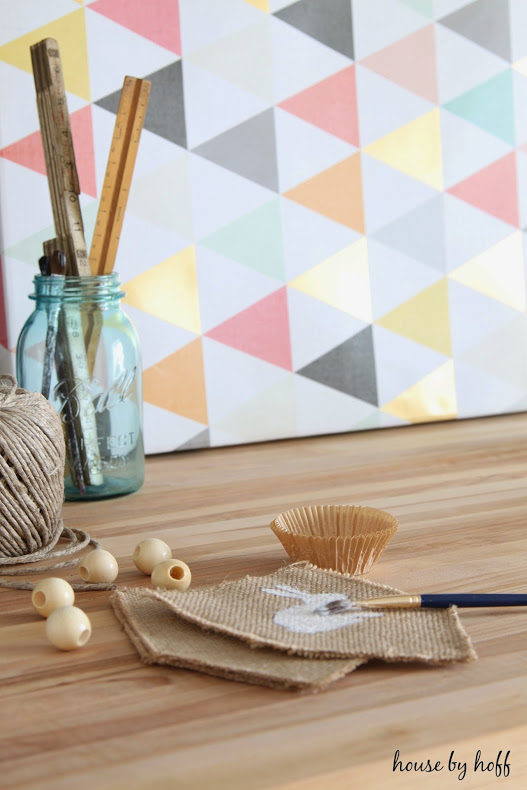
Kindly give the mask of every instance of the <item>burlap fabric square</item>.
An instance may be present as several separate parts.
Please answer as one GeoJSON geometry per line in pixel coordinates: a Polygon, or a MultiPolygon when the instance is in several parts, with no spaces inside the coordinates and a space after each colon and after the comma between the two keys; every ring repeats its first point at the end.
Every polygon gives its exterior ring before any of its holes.
{"type": "Polygon", "coordinates": [[[168,605],[152,596],[152,590],[126,589],[115,593],[112,599],[113,609],[144,663],[168,665],[180,668],[200,671],[214,676],[281,689],[312,691],[320,690],[352,671],[362,663],[363,659],[311,659],[298,656],[291,656],[269,648],[253,649],[245,642],[233,637],[204,630],[198,626],[176,616],[168,605]]]}
{"type": "Polygon", "coordinates": [[[357,609],[336,615],[320,615],[316,610],[329,601],[347,597],[352,601],[381,595],[398,594],[403,591],[302,563],[287,566],[270,575],[261,577],[249,576],[238,580],[225,582],[214,588],[189,590],[182,593],[152,588],[148,594],[165,605],[181,618],[203,628],[237,638],[253,646],[266,647],[296,655],[318,658],[377,658],[389,661],[418,661],[436,664],[470,660],[476,657],[470,641],[459,620],[456,609],[374,610],[357,609]]]}

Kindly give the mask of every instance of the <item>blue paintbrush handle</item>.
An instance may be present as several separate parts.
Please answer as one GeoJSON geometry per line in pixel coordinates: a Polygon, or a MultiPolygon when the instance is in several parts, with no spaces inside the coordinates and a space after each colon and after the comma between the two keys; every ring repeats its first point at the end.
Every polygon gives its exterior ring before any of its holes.
{"type": "Polygon", "coordinates": [[[460,607],[484,607],[507,606],[527,606],[527,594],[504,594],[498,593],[476,594],[450,593],[452,594],[421,594],[421,608],[446,608],[453,605],[460,607]]]}

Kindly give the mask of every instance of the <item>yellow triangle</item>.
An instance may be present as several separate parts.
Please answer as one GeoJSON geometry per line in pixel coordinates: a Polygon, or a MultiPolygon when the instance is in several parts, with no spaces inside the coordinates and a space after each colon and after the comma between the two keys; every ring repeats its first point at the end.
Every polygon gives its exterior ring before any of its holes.
{"type": "Polygon", "coordinates": [[[364,148],[365,153],[406,174],[440,191],[443,189],[443,176],[441,142],[440,116],[437,108],[406,125],[394,131],[364,148]]]}
{"type": "Polygon", "coordinates": [[[489,297],[501,302],[521,312],[525,312],[527,308],[526,301],[522,235],[520,231],[515,231],[503,240],[479,255],[466,262],[449,274],[450,278],[489,297]]]}
{"type": "Polygon", "coordinates": [[[371,323],[372,317],[367,241],[363,238],[335,254],[290,282],[290,286],[308,295],[313,297],[366,322],[371,323]]]}
{"type": "Polygon", "coordinates": [[[269,4],[269,0],[246,0],[244,1],[260,10],[266,13],[270,12],[269,4]]]}
{"type": "Polygon", "coordinates": [[[0,59],[20,69],[32,73],[30,46],[48,37],[56,39],[59,46],[66,90],[88,101],[90,100],[90,84],[88,62],[88,54],[85,25],[85,10],[81,8],[57,19],[0,47],[0,59]]]}
{"type": "Polygon", "coordinates": [[[522,75],[527,77],[527,56],[515,62],[512,66],[514,69],[516,71],[522,75]]]}
{"type": "Polygon", "coordinates": [[[452,360],[449,360],[410,388],[382,407],[381,411],[412,423],[453,419],[457,417],[457,405],[454,364],[452,360]]]}
{"type": "Polygon", "coordinates": [[[144,272],[140,275],[124,284],[125,295],[124,302],[166,321],[197,334],[201,333],[200,313],[195,254],[195,246],[190,246],[144,272]]]}
{"type": "Polygon", "coordinates": [[[449,320],[448,287],[447,279],[443,278],[436,283],[405,302],[378,320],[376,324],[446,355],[451,356],[451,342],[449,320]]]}

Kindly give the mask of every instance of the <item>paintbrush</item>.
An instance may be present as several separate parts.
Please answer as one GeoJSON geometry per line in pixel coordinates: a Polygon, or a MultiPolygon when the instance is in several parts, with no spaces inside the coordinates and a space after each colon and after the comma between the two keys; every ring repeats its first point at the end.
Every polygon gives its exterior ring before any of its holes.
{"type": "Polygon", "coordinates": [[[398,608],[448,608],[452,606],[465,607],[490,607],[527,606],[527,594],[477,593],[449,593],[445,594],[396,595],[377,597],[354,601],[347,598],[343,598],[331,601],[315,609],[316,613],[322,615],[333,615],[346,612],[360,608],[376,609],[381,608],[393,609],[398,608]]]}

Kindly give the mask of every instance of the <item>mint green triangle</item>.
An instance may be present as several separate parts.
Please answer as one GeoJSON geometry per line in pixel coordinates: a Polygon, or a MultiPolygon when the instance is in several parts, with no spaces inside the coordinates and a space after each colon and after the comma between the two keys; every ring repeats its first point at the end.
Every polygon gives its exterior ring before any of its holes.
{"type": "Polygon", "coordinates": [[[509,69],[449,102],[444,105],[446,109],[510,144],[515,146],[513,83],[512,71],[509,69]]]}
{"type": "Polygon", "coordinates": [[[434,0],[398,0],[403,4],[408,7],[426,17],[432,19],[434,16],[434,0]]]}
{"type": "Polygon", "coordinates": [[[202,240],[200,244],[216,252],[232,259],[258,272],[285,282],[286,278],[282,240],[282,232],[280,206],[279,200],[273,200],[202,240]]]}

